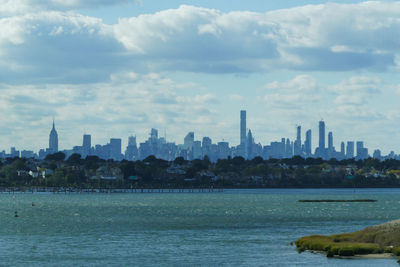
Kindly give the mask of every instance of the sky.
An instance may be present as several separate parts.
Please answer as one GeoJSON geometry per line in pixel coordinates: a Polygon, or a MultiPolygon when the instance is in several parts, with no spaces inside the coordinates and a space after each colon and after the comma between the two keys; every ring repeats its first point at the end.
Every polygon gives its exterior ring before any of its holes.
{"type": "Polygon", "coordinates": [[[48,146],[48,137],[54,117],[58,133],[60,149],[68,149],[81,144],[83,133],[92,134],[92,143],[106,144],[110,138],[122,138],[125,147],[129,135],[136,135],[139,143],[147,139],[151,128],[155,128],[170,141],[181,143],[188,131],[194,131],[196,141],[207,135],[215,142],[229,141],[231,145],[239,144],[239,114],[241,109],[247,110],[247,127],[251,129],[256,142],[266,145],[283,137],[294,139],[296,135],[296,125],[302,125],[303,142],[305,130],[313,130],[313,149],[318,142],[318,121],[324,119],[327,132],[332,130],[335,148],[339,149],[341,141],[364,141],[370,153],[379,147],[385,155],[392,150],[400,154],[400,74],[400,1],[321,1],[283,0],[279,1],[199,0],[186,1],[174,0],[0,0],[0,150],[8,150],[12,147],[37,151],[48,146]]]}

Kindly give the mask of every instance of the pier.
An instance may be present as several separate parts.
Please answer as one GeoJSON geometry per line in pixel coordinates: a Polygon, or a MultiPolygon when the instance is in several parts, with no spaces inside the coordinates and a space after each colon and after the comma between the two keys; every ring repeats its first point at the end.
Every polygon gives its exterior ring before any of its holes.
{"type": "Polygon", "coordinates": [[[103,193],[107,194],[116,193],[162,193],[220,193],[225,192],[223,188],[206,187],[204,188],[135,188],[121,189],[93,188],[89,189],[85,188],[0,188],[0,193],[6,193],[10,194],[21,193],[52,193],[56,194],[65,193],[63,194],[72,193],[103,193]]]}

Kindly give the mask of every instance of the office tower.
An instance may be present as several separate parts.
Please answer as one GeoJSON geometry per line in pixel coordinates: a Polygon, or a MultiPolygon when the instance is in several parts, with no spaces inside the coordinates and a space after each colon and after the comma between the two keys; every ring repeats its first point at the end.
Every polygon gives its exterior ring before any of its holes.
{"type": "Polygon", "coordinates": [[[137,160],[138,158],[138,150],[136,140],[136,136],[130,136],[128,139],[128,145],[125,152],[125,159],[130,160],[137,160]]]}
{"type": "Polygon", "coordinates": [[[217,157],[220,159],[224,159],[230,156],[230,152],[229,143],[227,142],[218,142],[217,147],[217,157]]]}
{"type": "Polygon", "coordinates": [[[368,158],[368,149],[366,148],[364,148],[364,142],[362,141],[357,141],[356,144],[357,150],[357,154],[356,158],[359,159],[364,159],[368,158]]]}
{"type": "Polygon", "coordinates": [[[325,125],[324,121],[320,121],[319,124],[319,145],[316,149],[315,153],[317,157],[320,157],[324,159],[327,159],[327,150],[325,146],[325,125]]]}
{"type": "Polygon", "coordinates": [[[285,156],[283,157],[290,158],[293,156],[293,147],[292,143],[291,143],[289,138],[286,139],[285,152],[285,156]]]}
{"type": "Polygon", "coordinates": [[[345,143],[343,142],[341,142],[341,152],[340,150],[342,158],[344,158],[345,154],[345,143]]]}
{"type": "Polygon", "coordinates": [[[305,152],[307,157],[310,157],[312,154],[312,133],[310,128],[306,133],[305,148],[305,152]]]}
{"type": "Polygon", "coordinates": [[[362,141],[357,141],[356,144],[356,150],[357,148],[356,153],[357,157],[361,156],[364,145],[362,141]]]}
{"type": "Polygon", "coordinates": [[[91,146],[91,135],[87,134],[84,134],[83,137],[83,146],[82,144],[83,153],[86,155],[90,154],[91,146]]]}
{"type": "Polygon", "coordinates": [[[202,157],[202,152],[201,141],[194,141],[193,144],[193,158],[196,159],[201,159],[202,157]]]}
{"type": "Polygon", "coordinates": [[[379,149],[376,149],[375,151],[374,149],[373,158],[381,160],[382,159],[381,152],[379,149]]]}
{"type": "Polygon", "coordinates": [[[246,136],[246,112],[245,110],[241,110],[240,113],[240,143],[241,145],[245,145],[247,137],[246,136]]]}
{"type": "Polygon", "coordinates": [[[297,135],[296,140],[294,144],[294,155],[300,155],[302,154],[301,143],[302,145],[301,140],[301,126],[297,126],[297,135]]]}
{"type": "Polygon", "coordinates": [[[16,147],[11,147],[10,152],[12,153],[10,154],[12,158],[19,157],[20,157],[20,153],[19,151],[14,148],[16,147]]]}
{"type": "Polygon", "coordinates": [[[334,133],[330,132],[328,134],[328,149],[329,151],[333,151],[333,134],[334,133]]]}
{"type": "Polygon", "coordinates": [[[153,140],[157,140],[158,138],[158,130],[153,128],[151,129],[150,138],[153,140]]]}
{"type": "Polygon", "coordinates": [[[208,156],[210,160],[211,158],[211,150],[212,142],[211,138],[207,137],[203,137],[202,142],[202,156],[208,156]]]}
{"type": "Polygon", "coordinates": [[[53,153],[58,152],[58,136],[57,132],[55,128],[55,124],[53,119],[53,122],[52,129],[49,136],[49,147],[50,153],[53,153]]]}
{"type": "Polygon", "coordinates": [[[114,159],[115,160],[121,160],[121,139],[117,138],[111,138],[110,141],[110,158],[114,159]]]}
{"type": "Polygon", "coordinates": [[[247,146],[247,157],[248,159],[252,159],[253,157],[253,149],[254,139],[253,139],[251,130],[249,129],[247,137],[247,143],[246,148],[247,146]]]}
{"type": "Polygon", "coordinates": [[[128,139],[128,146],[134,146],[136,147],[137,145],[136,140],[136,136],[129,136],[128,139]]]}
{"type": "Polygon", "coordinates": [[[301,126],[297,126],[297,137],[296,142],[297,140],[300,145],[301,143],[301,126]]]}
{"type": "Polygon", "coordinates": [[[354,158],[354,143],[353,141],[349,141],[347,142],[346,153],[346,158],[354,158]]]}
{"type": "Polygon", "coordinates": [[[243,157],[246,158],[247,156],[247,147],[246,140],[247,142],[246,129],[246,112],[245,110],[241,110],[240,113],[240,144],[238,148],[239,152],[238,154],[243,157]]]}
{"type": "Polygon", "coordinates": [[[36,155],[35,154],[33,151],[26,150],[22,150],[21,153],[21,158],[35,158],[36,155]]]}
{"type": "Polygon", "coordinates": [[[319,124],[319,146],[320,152],[324,151],[325,149],[325,125],[324,121],[320,121],[319,124]]]}
{"type": "Polygon", "coordinates": [[[189,132],[184,138],[184,148],[188,150],[191,150],[193,148],[194,138],[194,132],[189,132]]]}

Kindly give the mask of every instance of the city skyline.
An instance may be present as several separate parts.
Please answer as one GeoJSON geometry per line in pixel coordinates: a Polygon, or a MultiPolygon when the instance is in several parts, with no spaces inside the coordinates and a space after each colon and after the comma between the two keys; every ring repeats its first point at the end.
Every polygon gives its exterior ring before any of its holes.
{"type": "MultiPolygon", "coordinates": [[[[400,96],[400,46],[395,33],[400,26],[400,3],[396,1],[336,1],[329,3],[320,0],[306,1],[250,1],[171,0],[162,3],[154,0],[143,1],[117,0],[88,1],[77,0],[67,4],[59,1],[47,0],[36,3],[26,0],[0,1],[0,109],[3,115],[0,121],[0,148],[8,149],[11,145],[32,150],[47,146],[48,140],[43,135],[51,123],[51,118],[55,118],[60,138],[60,150],[75,146],[85,132],[93,134],[93,142],[105,144],[112,137],[125,137],[136,133],[138,140],[145,140],[151,127],[157,127],[162,135],[167,131],[167,139],[182,140],[188,132],[193,131],[200,136],[211,136],[215,141],[224,139],[232,144],[237,144],[237,110],[244,109],[250,114],[247,121],[256,142],[264,143],[285,136],[293,137],[296,124],[313,131],[313,145],[317,142],[318,131],[316,123],[323,118],[327,125],[327,136],[330,129],[334,130],[334,142],[355,137],[361,137],[371,149],[380,148],[385,155],[392,150],[400,151],[400,133],[398,100],[400,96]]],[[[127,138],[123,138],[123,146],[127,144],[127,138]]]]}
{"type": "Polygon", "coordinates": [[[239,123],[239,141],[236,145],[223,140],[214,140],[208,136],[196,136],[194,131],[188,132],[181,143],[177,140],[168,140],[160,135],[158,129],[152,128],[148,138],[142,142],[138,141],[136,136],[130,135],[124,152],[122,138],[110,138],[108,143],[92,145],[92,135],[87,133],[83,134],[82,145],[77,144],[69,149],[59,149],[59,141],[54,119],[49,136],[48,148],[42,148],[37,152],[24,149],[20,151],[14,147],[10,148],[9,154],[4,150],[0,153],[0,157],[19,157],[44,159],[48,155],[61,151],[65,153],[67,158],[73,154],[79,154],[83,157],[90,156],[97,156],[104,159],[125,160],[142,160],[151,155],[166,160],[171,161],[178,157],[182,157],[187,160],[201,159],[206,156],[215,162],[219,159],[240,156],[246,159],[252,159],[259,156],[265,159],[276,158],[290,158],[294,156],[321,158],[327,160],[333,158],[339,160],[355,158],[356,160],[371,157],[379,159],[400,158],[392,150],[389,155],[384,155],[380,149],[369,151],[364,142],[360,138],[343,140],[339,141],[340,145],[336,146],[334,142],[333,131],[329,131],[326,136],[326,126],[323,120],[318,121],[318,143],[313,147],[312,134],[312,129],[307,129],[303,134],[301,125],[296,125],[296,133],[293,139],[284,136],[279,140],[272,140],[268,143],[255,142],[251,129],[247,127],[247,110],[240,110],[239,123]]]}

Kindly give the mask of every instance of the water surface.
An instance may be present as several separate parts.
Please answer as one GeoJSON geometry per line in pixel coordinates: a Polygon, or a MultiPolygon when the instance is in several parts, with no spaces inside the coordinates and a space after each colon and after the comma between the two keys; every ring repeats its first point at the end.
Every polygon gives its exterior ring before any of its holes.
{"type": "Polygon", "coordinates": [[[298,254],[290,242],[304,235],[319,234],[331,234],[355,231],[368,226],[400,218],[400,189],[262,189],[260,190],[226,190],[222,193],[148,193],[126,194],[53,194],[49,193],[21,194],[0,194],[0,262],[4,265],[69,266],[73,265],[108,266],[136,265],[145,266],[185,266],[189,265],[204,266],[307,266],[313,265],[332,266],[342,265],[349,266],[399,266],[394,259],[328,259],[323,255],[308,253],[298,254]],[[359,203],[298,203],[297,199],[325,199],[328,198],[348,199],[357,198],[376,198],[379,202],[359,203]],[[13,217],[16,210],[19,217],[13,217]]]}

